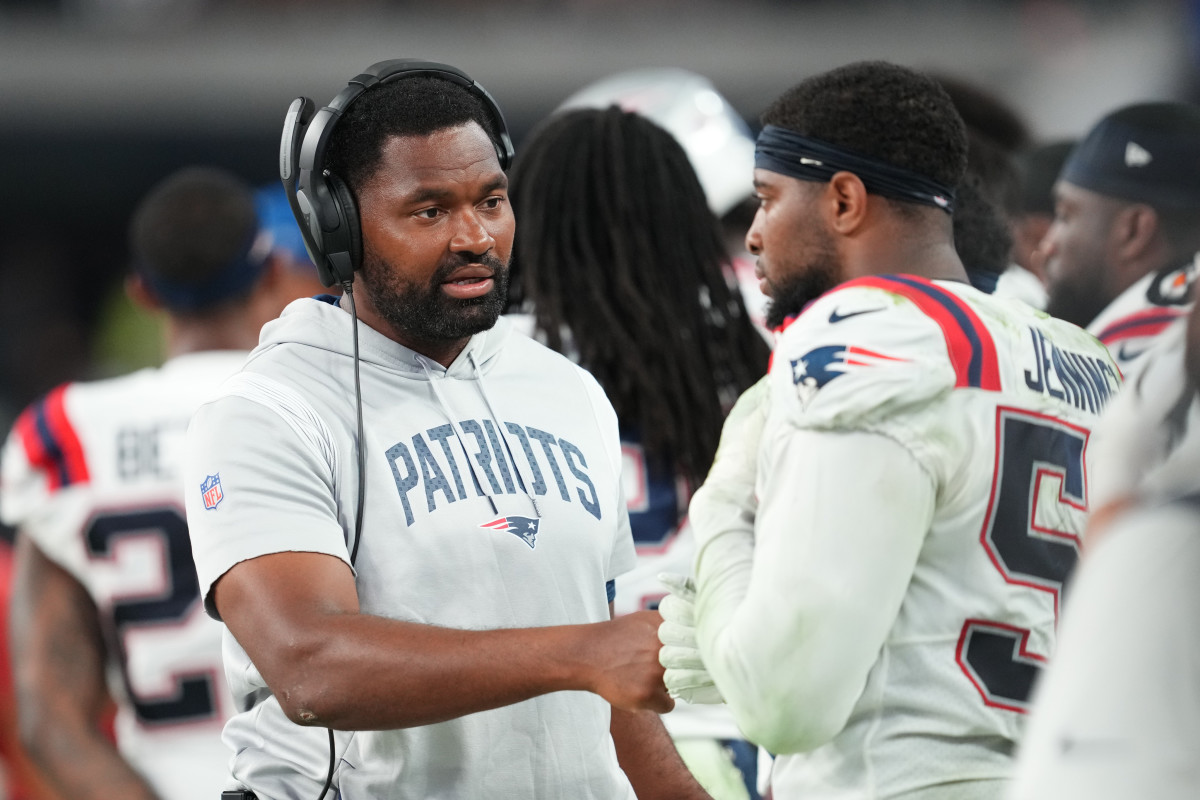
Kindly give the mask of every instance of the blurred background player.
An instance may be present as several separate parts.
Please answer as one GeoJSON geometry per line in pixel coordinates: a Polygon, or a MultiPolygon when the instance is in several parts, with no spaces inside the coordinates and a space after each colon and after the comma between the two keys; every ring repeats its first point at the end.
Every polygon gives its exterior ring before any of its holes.
{"type": "Polygon", "coordinates": [[[1045,297],[1041,284],[1015,262],[1014,247],[1021,210],[1022,176],[1019,159],[1031,144],[1029,127],[1018,111],[991,91],[959,77],[934,75],[950,97],[966,126],[968,139],[967,172],[957,188],[953,221],[956,248],[973,285],[982,291],[1016,297],[1038,308],[1044,307],[1045,297]]]}
{"type": "Polygon", "coordinates": [[[1172,321],[1186,314],[1193,298],[1194,255],[1200,247],[1200,107],[1172,102],[1130,104],[1107,115],[1092,127],[1067,158],[1055,187],[1055,218],[1042,243],[1048,298],[1046,310],[1053,315],[1084,327],[1106,345],[1125,371],[1172,321]]]}
{"type": "Polygon", "coordinates": [[[182,503],[179,463],[183,438],[192,410],[243,362],[263,323],[275,317],[285,302],[270,233],[259,226],[252,190],[231,173],[195,166],[173,174],[154,187],[139,205],[129,226],[133,268],[126,287],[136,301],[165,315],[167,361],[163,366],[104,381],[66,384],[52,391],[20,415],[4,447],[0,516],[19,531],[12,605],[12,649],[23,738],[34,758],[64,795],[73,798],[153,798],[211,800],[219,795],[227,772],[228,752],[219,738],[223,724],[233,710],[221,663],[221,627],[203,612],[182,503]],[[116,746],[101,731],[97,721],[110,694],[117,701],[116,746]]]}
{"type": "Polygon", "coordinates": [[[697,548],[694,598],[685,587],[661,601],[666,685],[683,696],[719,689],[747,737],[777,753],[770,781],[775,800],[858,797],[992,799],[1004,792],[1038,662],[1053,650],[1056,600],[1073,564],[1086,510],[1083,454],[1088,430],[1120,379],[1107,351],[1083,331],[1011,299],[986,295],[972,287],[955,246],[950,213],[968,160],[965,128],[946,93],[929,77],[884,62],[862,62],[817,75],[788,90],[765,112],[754,177],[761,205],[747,239],[772,299],[771,322],[804,310],[779,337],[766,387],[746,393],[728,417],[715,464],[688,508],[697,548]],[[1041,353],[1060,372],[1030,371],[1031,353],[1041,353]],[[1070,395],[1048,388],[1069,381],[1070,395]]]}
{"type": "Polygon", "coordinates": [[[672,134],[684,149],[706,195],[709,207],[720,222],[729,259],[750,317],[769,340],[770,335],[765,325],[766,298],[754,273],[754,261],[745,250],[745,236],[757,207],[752,184],[754,138],[746,122],[705,76],[678,68],[646,68],[619,72],[598,80],[574,93],[559,105],[559,111],[581,108],[606,108],[611,105],[641,114],[672,134]]]}
{"type": "MultiPolygon", "coordinates": [[[[1200,403],[1200,306],[1194,306],[1186,321],[1175,322],[1138,364],[1138,373],[1148,381],[1147,392],[1166,390],[1166,404],[1176,406],[1181,414],[1122,421],[1152,438],[1172,444],[1167,453],[1127,436],[1118,447],[1105,447],[1106,458],[1131,458],[1144,472],[1121,506],[1089,521],[1087,550],[1071,586],[1061,624],[1057,651],[1035,693],[1028,733],[1021,746],[1011,800],[1115,800],[1128,797],[1191,798],[1200,795],[1200,766],[1194,756],[1200,745],[1200,696],[1197,692],[1200,645],[1186,614],[1200,605],[1200,441],[1196,417],[1200,403]]],[[[1138,408],[1114,403],[1105,414],[1105,420],[1138,408]]],[[[1127,384],[1117,401],[1131,397],[1138,387],[1127,384]]]]}
{"type": "Polygon", "coordinates": [[[273,257],[279,268],[278,283],[279,293],[285,300],[340,292],[340,287],[325,287],[320,280],[308,252],[283,187],[277,180],[256,189],[254,196],[260,228],[270,234],[273,257]]]}
{"type": "Polygon", "coordinates": [[[1044,308],[1046,303],[1044,256],[1040,245],[1054,219],[1054,185],[1065,161],[1076,144],[1076,140],[1062,140],[1034,146],[1017,154],[1016,162],[1019,179],[1016,206],[1011,216],[1013,244],[1012,265],[1001,278],[998,289],[1024,300],[1037,308],[1044,308]]]}
{"type": "MultiPolygon", "coordinates": [[[[663,571],[688,573],[695,548],[685,518],[690,491],[703,480],[714,455],[724,415],[736,397],[765,373],[769,349],[748,317],[737,289],[731,285],[720,231],[683,148],[662,128],[640,115],[612,107],[561,111],[538,126],[525,142],[511,176],[511,194],[519,227],[512,268],[539,339],[578,362],[596,377],[617,410],[622,440],[624,488],[638,559],[635,569],[618,580],[614,609],[619,615],[655,606],[665,591],[657,576],[663,571]]],[[[726,709],[680,705],[663,719],[687,763],[706,788],[717,797],[745,797],[754,785],[755,753],[742,739],[726,709]],[[747,782],[729,785],[730,763],[721,746],[733,751],[747,782]]]]}
{"type": "Polygon", "coordinates": [[[8,623],[13,565],[13,547],[15,531],[0,523],[0,798],[7,800],[58,800],[64,796],[54,790],[30,757],[19,736],[16,700],[9,654],[9,628],[8,623]]]}

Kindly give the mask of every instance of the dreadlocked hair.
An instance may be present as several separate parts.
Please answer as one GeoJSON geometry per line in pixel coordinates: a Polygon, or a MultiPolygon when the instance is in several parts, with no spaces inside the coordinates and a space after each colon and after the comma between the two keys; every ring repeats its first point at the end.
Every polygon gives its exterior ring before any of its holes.
{"type": "Polygon", "coordinates": [[[684,150],[670,134],[645,118],[615,107],[566,112],[549,118],[531,133],[510,176],[510,194],[519,224],[512,267],[513,280],[535,315],[538,332],[552,349],[572,355],[594,375],[610,399],[624,428],[636,426],[649,458],[669,459],[693,487],[703,481],[715,455],[724,415],[738,395],[765,373],[769,347],[750,321],[738,291],[731,283],[720,228],[684,150]]]}

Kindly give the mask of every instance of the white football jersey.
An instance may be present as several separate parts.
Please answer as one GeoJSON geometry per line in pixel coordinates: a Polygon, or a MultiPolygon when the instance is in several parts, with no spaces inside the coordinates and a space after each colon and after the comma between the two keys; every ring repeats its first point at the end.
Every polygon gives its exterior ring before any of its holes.
{"type": "Polygon", "coordinates": [[[109,648],[109,690],[117,702],[116,734],[120,752],[162,797],[174,800],[212,800],[219,796],[228,772],[229,754],[220,740],[223,725],[235,710],[221,664],[222,625],[207,617],[202,606],[183,505],[182,458],[186,429],[194,409],[245,361],[245,352],[226,351],[191,354],[174,358],[158,369],[148,369],[110,380],[68,384],[53,391],[20,415],[4,447],[0,513],[5,523],[18,527],[48,557],[75,577],[86,589],[99,610],[109,648]]]}
{"type": "Polygon", "coordinates": [[[1196,257],[1181,266],[1175,266],[1151,273],[1138,280],[1107,306],[1087,327],[1110,351],[1124,373],[1154,344],[1156,337],[1178,319],[1187,315],[1193,302],[1193,285],[1197,272],[1196,257]]]}
{"type": "Polygon", "coordinates": [[[998,296],[1011,297],[1022,301],[1038,309],[1044,309],[1047,301],[1047,291],[1043,282],[1035,274],[1015,263],[1011,263],[1005,271],[999,275],[994,293],[998,296]]]}
{"type": "Polygon", "coordinates": [[[1180,318],[1160,334],[1126,376],[1125,386],[1105,412],[1094,432],[1094,444],[1089,454],[1089,467],[1093,482],[1094,509],[1138,494],[1145,499],[1162,499],[1200,491],[1200,448],[1188,442],[1200,432],[1200,399],[1187,377],[1185,364],[1187,318],[1180,318]]]}
{"type": "MultiPolygon", "coordinates": [[[[899,275],[851,280],[813,303],[781,336],[771,367],[771,413],[763,433],[764,449],[797,431],[877,434],[901,445],[928,475],[935,491],[933,515],[898,611],[844,727],[827,743],[809,752],[778,757],[771,781],[776,800],[823,798],[957,797],[995,797],[1009,774],[1034,681],[1054,649],[1056,620],[1066,579],[1075,562],[1089,500],[1085,458],[1092,424],[1121,381],[1107,350],[1084,331],[1010,299],[988,296],[964,284],[899,275]]],[[[809,591],[795,564],[763,565],[792,575],[796,593],[809,591]]],[[[803,508],[791,514],[798,531],[806,522],[803,508]]],[[[787,503],[788,499],[763,497],[760,512],[770,503],[787,503]]],[[[887,507],[901,514],[894,497],[887,507]]]]}

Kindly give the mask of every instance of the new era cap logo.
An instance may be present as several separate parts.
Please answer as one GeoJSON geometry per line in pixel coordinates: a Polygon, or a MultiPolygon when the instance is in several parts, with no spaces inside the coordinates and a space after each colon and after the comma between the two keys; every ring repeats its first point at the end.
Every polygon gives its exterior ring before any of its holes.
{"type": "Polygon", "coordinates": [[[1126,146],[1124,159],[1127,167],[1138,167],[1148,165],[1152,160],[1152,155],[1142,147],[1133,141],[1129,141],[1126,146]]]}

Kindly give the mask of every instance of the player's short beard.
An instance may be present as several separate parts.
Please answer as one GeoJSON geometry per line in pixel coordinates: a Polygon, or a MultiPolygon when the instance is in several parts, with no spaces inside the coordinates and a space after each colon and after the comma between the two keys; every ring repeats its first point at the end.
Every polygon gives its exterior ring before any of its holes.
{"type": "Polygon", "coordinates": [[[401,278],[377,255],[365,252],[361,270],[363,282],[369,291],[372,304],[381,317],[396,331],[412,341],[434,343],[460,340],[493,327],[505,307],[510,267],[490,252],[482,256],[466,255],[449,255],[443,259],[428,282],[424,285],[401,278]],[[494,285],[486,295],[469,299],[452,298],[442,290],[442,285],[455,270],[472,263],[482,264],[492,270],[494,285]]]}
{"type": "Polygon", "coordinates": [[[785,277],[777,280],[769,280],[771,299],[766,311],[766,322],[769,328],[776,329],[790,318],[798,314],[811,302],[840,283],[839,274],[840,270],[836,255],[831,247],[823,246],[813,253],[806,264],[785,277]]]}

